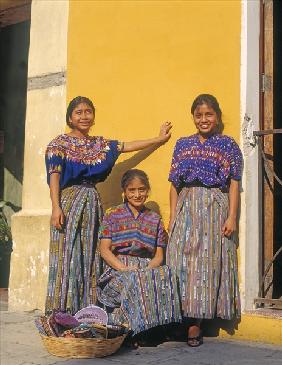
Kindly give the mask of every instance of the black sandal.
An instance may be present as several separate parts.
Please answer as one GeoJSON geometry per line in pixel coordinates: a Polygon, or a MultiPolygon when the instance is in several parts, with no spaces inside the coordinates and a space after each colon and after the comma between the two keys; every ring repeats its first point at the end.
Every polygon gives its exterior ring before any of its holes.
{"type": "Polygon", "coordinates": [[[191,347],[197,347],[203,344],[203,338],[201,334],[200,335],[193,337],[188,337],[187,341],[187,345],[191,347]]]}

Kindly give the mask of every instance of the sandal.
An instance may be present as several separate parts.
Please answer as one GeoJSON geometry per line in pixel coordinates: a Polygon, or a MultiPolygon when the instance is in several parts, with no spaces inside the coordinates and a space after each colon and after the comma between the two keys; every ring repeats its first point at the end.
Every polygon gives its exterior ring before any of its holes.
{"type": "Polygon", "coordinates": [[[201,334],[198,336],[192,337],[188,337],[187,341],[187,345],[191,347],[197,347],[203,344],[203,338],[201,334]]]}
{"type": "Polygon", "coordinates": [[[187,345],[191,347],[197,347],[203,344],[203,339],[202,332],[199,325],[195,324],[194,324],[189,328],[188,332],[187,345]],[[190,332],[192,334],[189,336],[190,332]]]}

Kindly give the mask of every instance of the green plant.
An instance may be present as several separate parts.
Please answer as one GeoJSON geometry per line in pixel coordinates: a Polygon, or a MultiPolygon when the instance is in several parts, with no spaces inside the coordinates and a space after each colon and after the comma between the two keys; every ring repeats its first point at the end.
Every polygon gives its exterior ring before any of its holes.
{"type": "Polygon", "coordinates": [[[4,201],[0,201],[0,245],[3,249],[3,247],[11,248],[12,246],[12,237],[11,230],[8,224],[7,219],[4,213],[3,209],[6,204],[6,202],[4,201]]]}

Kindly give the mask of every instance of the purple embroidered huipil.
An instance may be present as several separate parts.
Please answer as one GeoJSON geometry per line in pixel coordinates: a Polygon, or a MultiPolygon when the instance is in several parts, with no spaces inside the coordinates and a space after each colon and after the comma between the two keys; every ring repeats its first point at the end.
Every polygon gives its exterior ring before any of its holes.
{"type": "Polygon", "coordinates": [[[218,187],[223,189],[228,187],[230,183],[230,179],[240,180],[242,171],[242,154],[239,147],[233,138],[223,135],[215,134],[210,137],[203,143],[200,142],[198,133],[188,137],[184,137],[177,140],[174,150],[169,177],[169,181],[173,183],[177,188],[194,183],[199,183],[209,187],[218,187]]]}

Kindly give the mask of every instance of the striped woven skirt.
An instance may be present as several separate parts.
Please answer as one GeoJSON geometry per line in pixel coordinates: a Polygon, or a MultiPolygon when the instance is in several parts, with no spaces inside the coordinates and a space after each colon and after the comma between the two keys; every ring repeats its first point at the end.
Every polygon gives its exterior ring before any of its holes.
{"type": "Polygon", "coordinates": [[[109,323],[116,325],[126,325],[131,330],[133,335],[157,326],[175,322],[179,322],[182,320],[177,282],[176,277],[167,266],[162,266],[157,268],[151,269],[146,268],[150,259],[144,258],[140,258],[127,255],[118,255],[119,259],[127,266],[137,266],[139,269],[135,271],[119,272],[107,266],[97,283],[97,294],[98,300],[105,308],[109,314],[109,323]]]}
{"type": "Polygon", "coordinates": [[[225,319],[230,319],[240,316],[240,303],[238,281],[237,256],[237,246],[233,236],[229,239],[222,236],[221,231],[228,214],[229,203],[228,194],[216,188],[194,187],[187,187],[182,189],[179,195],[176,210],[176,218],[170,235],[167,253],[167,264],[176,271],[179,282],[183,317],[211,319],[210,318],[219,317],[225,319]]]}
{"type": "Polygon", "coordinates": [[[58,230],[51,226],[49,262],[49,273],[47,295],[45,309],[46,314],[50,314],[54,308],[74,314],[80,309],[90,304],[96,304],[96,276],[95,253],[97,245],[98,233],[99,226],[102,213],[99,196],[95,188],[82,185],[74,185],[63,190],[61,196],[61,206],[65,216],[65,224],[63,230],[58,230]]]}

